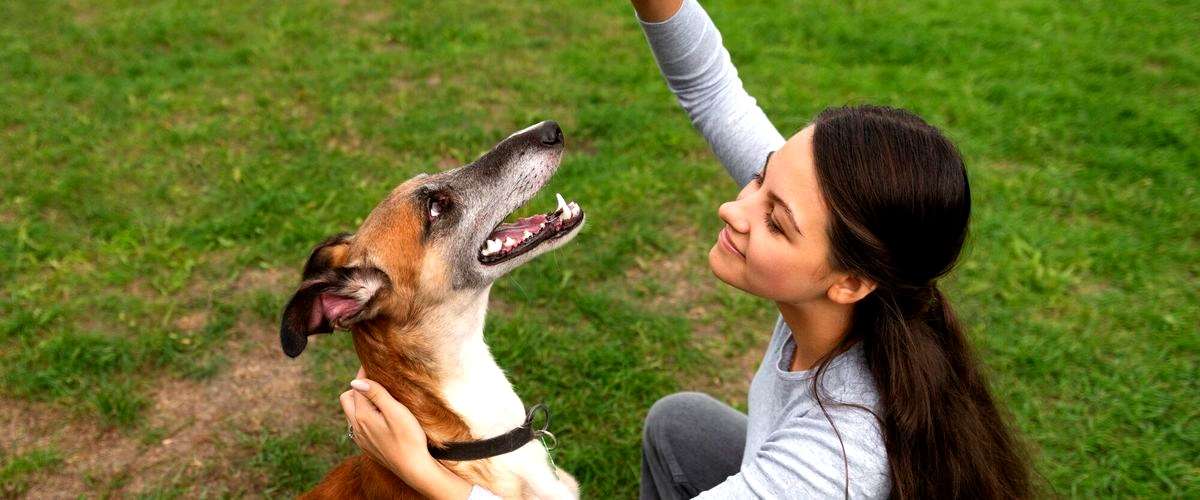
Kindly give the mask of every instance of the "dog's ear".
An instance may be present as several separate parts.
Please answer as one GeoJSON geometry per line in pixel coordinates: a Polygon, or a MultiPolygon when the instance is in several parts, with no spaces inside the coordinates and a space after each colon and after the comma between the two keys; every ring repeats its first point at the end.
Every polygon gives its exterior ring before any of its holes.
{"type": "Polygon", "coordinates": [[[305,348],[308,334],[331,333],[335,326],[346,327],[354,321],[361,320],[366,306],[388,282],[386,275],[377,269],[345,268],[351,237],[351,233],[339,233],[328,238],[314,248],[304,266],[301,286],[285,306],[281,323],[281,342],[284,352],[291,357],[297,357],[305,348]],[[368,284],[373,289],[367,290],[368,284]]]}
{"type": "Polygon", "coordinates": [[[392,288],[388,277],[382,270],[372,267],[342,267],[326,271],[301,283],[300,287],[285,307],[282,317],[280,335],[282,350],[290,357],[296,357],[303,352],[307,344],[307,337],[312,334],[329,333],[336,329],[348,329],[351,325],[375,317],[382,299],[392,288]]]}
{"type": "Polygon", "coordinates": [[[329,237],[318,245],[312,250],[303,270],[302,281],[308,281],[328,270],[343,266],[346,262],[352,233],[340,233],[329,237]]]}

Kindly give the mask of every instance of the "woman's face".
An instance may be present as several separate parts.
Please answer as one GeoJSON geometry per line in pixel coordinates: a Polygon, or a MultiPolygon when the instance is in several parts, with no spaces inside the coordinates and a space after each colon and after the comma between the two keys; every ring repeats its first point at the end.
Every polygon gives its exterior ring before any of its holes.
{"type": "Polygon", "coordinates": [[[719,279],[737,288],[758,296],[785,303],[803,303],[823,297],[832,281],[828,264],[829,243],[826,231],[828,212],[821,197],[815,174],[812,150],[813,127],[809,126],[797,133],[769,158],[759,177],[745,186],[734,200],[720,205],[718,213],[725,224],[709,254],[710,267],[719,279]]]}

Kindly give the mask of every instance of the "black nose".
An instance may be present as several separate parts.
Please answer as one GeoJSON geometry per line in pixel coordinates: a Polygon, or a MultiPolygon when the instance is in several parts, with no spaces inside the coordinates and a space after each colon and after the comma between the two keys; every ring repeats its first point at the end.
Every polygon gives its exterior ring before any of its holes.
{"type": "Polygon", "coordinates": [[[563,140],[563,136],[560,126],[554,121],[546,121],[537,129],[537,136],[541,143],[550,146],[562,144],[563,140]]]}

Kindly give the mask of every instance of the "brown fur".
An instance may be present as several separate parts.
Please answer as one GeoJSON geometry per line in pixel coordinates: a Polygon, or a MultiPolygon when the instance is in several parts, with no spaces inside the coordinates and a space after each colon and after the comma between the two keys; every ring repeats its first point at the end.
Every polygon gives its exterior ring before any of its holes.
{"type": "MultiPolygon", "coordinates": [[[[429,253],[423,239],[424,209],[411,203],[411,181],[398,187],[374,209],[352,238],[333,238],[313,251],[309,267],[318,267],[311,272],[355,264],[368,264],[378,267],[389,276],[392,286],[373,317],[350,326],[355,350],[368,378],[380,384],[398,401],[409,409],[425,430],[432,445],[472,439],[469,428],[436,391],[440,385],[434,363],[430,335],[420,321],[424,312],[437,302],[447,286],[446,267],[439,262],[426,262],[429,253]]],[[[335,468],[312,490],[301,497],[308,499],[341,498],[421,498],[419,494],[405,484],[387,468],[364,454],[347,459],[335,468]]],[[[442,461],[447,468],[475,484],[488,485],[492,480],[486,459],[468,462],[442,461]]]]}

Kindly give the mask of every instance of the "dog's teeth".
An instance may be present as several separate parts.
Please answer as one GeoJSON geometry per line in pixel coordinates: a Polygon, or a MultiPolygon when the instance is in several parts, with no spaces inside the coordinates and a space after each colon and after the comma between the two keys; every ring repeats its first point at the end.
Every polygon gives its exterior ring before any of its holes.
{"type": "Polygon", "coordinates": [[[502,245],[506,248],[510,247],[515,246],[517,242],[510,237],[506,237],[502,245]]]}
{"type": "Polygon", "coordinates": [[[562,211],[565,215],[569,216],[570,210],[563,197],[558,193],[556,193],[557,207],[558,210],[562,211]]]}
{"type": "Polygon", "coordinates": [[[490,253],[488,254],[493,254],[497,252],[501,249],[502,245],[499,239],[495,239],[493,240],[488,240],[486,244],[486,250],[490,253]]]}
{"type": "Polygon", "coordinates": [[[491,253],[487,248],[485,248],[479,252],[483,256],[487,256],[491,255],[492,251],[491,253]]]}
{"type": "Polygon", "coordinates": [[[541,222],[539,225],[539,229],[541,229],[545,228],[546,224],[545,222],[541,222]]]}
{"type": "Polygon", "coordinates": [[[523,239],[527,239],[531,237],[534,234],[527,230],[526,229],[523,233],[523,239]]]}

